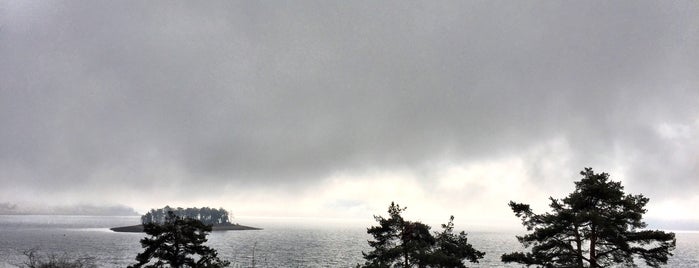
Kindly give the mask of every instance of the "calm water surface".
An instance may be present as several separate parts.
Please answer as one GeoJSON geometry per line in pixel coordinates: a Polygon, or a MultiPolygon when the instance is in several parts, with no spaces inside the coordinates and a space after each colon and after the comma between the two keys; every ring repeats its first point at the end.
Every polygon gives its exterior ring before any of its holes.
{"type": "MultiPolygon", "coordinates": [[[[363,261],[361,252],[370,250],[366,242],[370,238],[366,233],[366,229],[371,223],[342,224],[337,222],[298,220],[242,219],[241,224],[264,228],[264,230],[246,231],[215,232],[210,235],[208,245],[218,250],[220,257],[232,261],[234,267],[252,267],[253,255],[256,267],[351,267],[363,261]]],[[[123,267],[133,263],[134,258],[141,250],[139,240],[145,235],[138,233],[116,233],[109,230],[110,227],[138,224],[139,217],[65,216],[0,216],[0,267],[10,267],[25,260],[21,252],[36,247],[45,253],[64,253],[74,256],[88,255],[96,258],[99,265],[103,267],[123,267]]],[[[499,261],[499,256],[504,253],[513,251],[521,248],[514,237],[516,233],[496,232],[469,232],[469,241],[478,249],[487,253],[485,258],[478,264],[468,265],[472,267],[521,267],[517,265],[506,266],[499,261]]],[[[699,267],[699,232],[677,232],[677,248],[667,267],[699,267]]]]}

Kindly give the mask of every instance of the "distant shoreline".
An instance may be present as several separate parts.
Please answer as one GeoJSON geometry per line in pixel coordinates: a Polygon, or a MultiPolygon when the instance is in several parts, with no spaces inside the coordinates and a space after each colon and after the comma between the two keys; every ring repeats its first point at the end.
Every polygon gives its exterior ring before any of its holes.
{"type": "MultiPolygon", "coordinates": [[[[236,224],[221,224],[212,226],[212,231],[229,231],[250,230],[262,230],[262,228],[253,227],[236,224]]],[[[139,224],[140,225],[135,225],[111,228],[109,229],[115,232],[128,232],[139,233],[143,232],[143,225],[139,224]]]]}

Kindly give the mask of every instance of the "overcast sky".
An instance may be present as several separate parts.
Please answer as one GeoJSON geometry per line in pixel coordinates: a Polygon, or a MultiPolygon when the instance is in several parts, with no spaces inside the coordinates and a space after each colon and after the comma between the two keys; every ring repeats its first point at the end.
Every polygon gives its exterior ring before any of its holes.
{"type": "Polygon", "coordinates": [[[695,1],[501,1],[290,1],[155,2],[151,1],[1,1],[0,12],[0,201],[22,205],[121,204],[144,210],[165,205],[226,207],[238,216],[280,216],[366,218],[383,213],[392,200],[406,206],[411,219],[446,219],[453,213],[460,224],[520,223],[506,205],[509,200],[535,204],[536,209],[545,210],[548,196],[561,197],[573,190],[579,171],[588,166],[622,181],[628,193],[642,193],[650,198],[648,218],[699,219],[699,4],[695,1]]]}

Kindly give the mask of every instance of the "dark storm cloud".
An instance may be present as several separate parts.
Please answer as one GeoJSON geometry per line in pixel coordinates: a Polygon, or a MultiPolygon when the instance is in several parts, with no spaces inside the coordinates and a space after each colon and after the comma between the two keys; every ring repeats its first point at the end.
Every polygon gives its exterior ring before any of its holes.
{"type": "MultiPolygon", "coordinates": [[[[222,182],[243,186],[315,182],[337,171],[417,167],[433,161],[461,161],[518,154],[524,149],[561,137],[572,147],[571,175],[586,165],[612,167],[611,161],[622,161],[643,190],[695,192],[698,167],[699,97],[699,11],[695,2],[621,2],[571,3],[547,2],[382,2],[380,6],[372,2],[255,2],[177,3],[72,1],[51,3],[19,1],[0,5],[0,178],[6,195],[13,196],[13,189],[77,192],[103,188],[148,190],[197,180],[202,191],[213,191],[211,185],[222,182]],[[681,136],[662,137],[657,130],[662,123],[684,131],[681,136]]],[[[530,167],[536,175],[536,159],[530,167]]]]}

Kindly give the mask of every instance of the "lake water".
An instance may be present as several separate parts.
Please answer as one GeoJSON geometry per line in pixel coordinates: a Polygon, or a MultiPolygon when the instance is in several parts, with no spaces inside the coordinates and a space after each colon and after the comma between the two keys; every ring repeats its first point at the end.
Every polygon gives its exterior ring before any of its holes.
{"type": "MultiPolygon", "coordinates": [[[[352,267],[356,264],[363,262],[361,252],[370,250],[366,242],[370,238],[366,233],[366,228],[373,223],[343,223],[335,221],[310,220],[246,219],[240,220],[241,224],[264,228],[265,230],[216,232],[209,235],[208,245],[216,249],[221,257],[232,262],[234,267],[251,267],[253,256],[257,267],[352,267]]],[[[0,267],[11,267],[24,261],[23,250],[37,248],[43,253],[67,254],[73,256],[85,255],[95,257],[98,264],[102,267],[123,267],[133,263],[136,255],[142,251],[139,241],[144,235],[140,233],[116,233],[109,230],[110,227],[130,225],[139,223],[139,217],[65,216],[0,216],[0,267]]],[[[486,252],[486,257],[478,264],[470,264],[469,267],[521,267],[518,265],[504,265],[499,260],[501,254],[521,249],[514,236],[516,233],[502,232],[469,232],[469,241],[475,248],[486,252]]],[[[667,267],[699,267],[699,232],[677,232],[677,247],[667,267]]]]}

